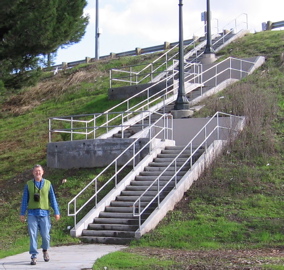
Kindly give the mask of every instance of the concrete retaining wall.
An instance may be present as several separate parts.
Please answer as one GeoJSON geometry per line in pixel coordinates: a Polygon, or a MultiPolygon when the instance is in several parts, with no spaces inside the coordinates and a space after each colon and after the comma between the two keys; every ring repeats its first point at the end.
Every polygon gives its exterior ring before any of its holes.
{"type": "MultiPolygon", "coordinates": [[[[127,138],[123,139],[119,138],[110,138],[108,139],[80,140],[75,141],[57,142],[49,143],[47,146],[47,166],[53,168],[69,169],[72,168],[83,168],[104,167],[108,165],[130,145],[136,138],[127,138]]],[[[210,118],[188,118],[184,119],[173,119],[173,138],[176,145],[186,145],[199,131],[207,122],[210,118]]],[[[129,161],[129,160],[133,155],[133,150],[128,150],[119,160],[118,165],[122,165],[129,161]]],[[[145,138],[139,139],[135,146],[136,150],[137,151],[143,147],[149,140],[145,134],[145,138]]],[[[147,146],[135,161],[138,162],[144,158],[149,153],[149,149],[147,146]]],[[[230,126],[229,118],[225,117],[224,118],[220,117],[219,120],[223,126],[230,126]]],[[[206,131],[208,135],[218,123],[215,120],[208,126],[206,131]]],[[[225,131],[219,133],[221,139],[226,140],[231,134],[225,131]]],[[[201,143],[204,137],[194,140],[195,145],[201,143]]],[[[208,142],[211,143],[216,140],[216,136],[212,136],[208,142]]],[[[163,139],[162,135],[157,138],[163,139]]]]}
{"type": "MultiPolygon", "coordinates": [[[[83,140],[60,142],[49,143],[47,146],[47,166],[53,168],[59,168],[63,169],[78,168],[104,167],[108,165],[130,145],[135,139],[127,138],[129,139],[118,139],[113,138],[109,139],[83,140]]],[[[129,161],[129,160],[133,155],[133,150],[128,150],[118,161],[118,165],[122,165],[129,161]]],[[[149,140],[148,138],[139,139],[135,145],[136,152],[137,151],[142,148],[149,140]]],[[[138,162],[146,156],[150,150],[146,147],[141,153],[135,162],[138,162]]]]}

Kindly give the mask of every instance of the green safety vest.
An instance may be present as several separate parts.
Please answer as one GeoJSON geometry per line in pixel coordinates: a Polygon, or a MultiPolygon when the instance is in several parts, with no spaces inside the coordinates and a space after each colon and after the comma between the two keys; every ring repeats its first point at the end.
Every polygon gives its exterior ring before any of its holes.
{"type": "Polygon", "coordinates": [[[27,183],[28,187],[29,195],[28,209],[38,209],[49,210],[49,191],[51,186],[51,182],[50,181],[45,179],[44,181],[44,185],[42,186],[40,190],[36,187],[34,181],[36,180],[29,180],[27,183]],[[39,193],[40,195],[40,201],[38,202],[34,201],[34,195],[35,193],[39,193]]]}

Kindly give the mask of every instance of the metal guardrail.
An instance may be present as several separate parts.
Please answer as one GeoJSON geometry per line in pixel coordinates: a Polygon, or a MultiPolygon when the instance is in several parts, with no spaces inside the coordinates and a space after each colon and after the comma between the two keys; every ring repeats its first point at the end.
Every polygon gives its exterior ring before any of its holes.
{"type": "MultiPolygon", "coordinates": [[[[170,43],[165,41],[164,44],[149,47],[143,48],[137,48],[134,50],[127,51],[118,53],[111,53],[108,55],[101,56],[100,55],[99,60],[105,60],[115,58],[130,56],[133,56],[145,54],[159,52],[175,47],[178,43],[179,42],[174,42],[170,43]]],[[[86,58],[81,60],[70,62],[64,62],[61,64],[50,66],[52,67],[43,68],[43,70],[60,70],[74,67],[81,64],[96,62],[97,60],[96,58],[86,57],[84,57],[86,58]]],[[[188,39],[184,41],[185,45],[191,43],[192,39],[188,39]]]]}
{"type": "Polygon", "coordinates": [[[227,130],[229,135],[227,139],[233,139],[237,134],[239,130],[235,128],[238,127],[243,126],[245,118],[241,116],[236,116],[220,112],[216,112],[211,118],[195,136],[187,144],[181,151],[157,177],[153,182],[139,197],[133,204],[133,216],[139,217],[139,227],[138,232],[141,228],[142,220],[142,216],[145,211],[150,207],[152,203],[156,202],[158,209],[162,200],[161,196],[169,184],[174,183],[174,187],[176,187],[178,182],[177,179],[178,173],[189,163],[191,168],[193,164],[193,158],[196,153],[200,148],[206,150],[213,140],[223,139],[221,135],[222,130],[227,130]],[[163,186],[159,183],[161,178],[170,167],[174,168],[174,173],[172,177],[163,186]],[[153,198],[148,202],[146,206],[142,207],[140,202],[144,202],[148,200],[143,200],[151,190],[151,194],[154,191],[150,189],[154,186],[158,187],[157,188],[157,194],[153,196],[153,198]],[[181,165],[177,166],[177,161],[180,156],[190,148],[191,154],[181,165]],[[220,117],[225,118],[223,117],[229,118],[229,124],[221,126],[220,117]],[[213,123],[215,123],[215,127],[209,126],[213,123]],[[241,120],[242,124],[238,125],[241,120]]]}
{"type": "MultiPolygon", "coordinates": [[[[49,142],[52,142],[52,135],[57,133],[61,135],[61,140],[92,139],[98,138],[101,134],[110,132],[110,130],[116,128],[120,130],[123,137],[123,133],[131,124],[127,121],[136,116],[140,111],[151,110],[158,110],[157,104],[161,104],[160,108],[170,103],[177,94],[178,85],[173,79],[164,89],[150,96],[150,91],[151,87],[146,88],[141,92],[127,99],[108,110],[102,113],[83,115],[75,115],[60,117],[55,117],[49,118],[49,142]],[[134,102],[135,98],[144,93],[146,97],[142,101],[134,102]],[[123,107],[121,112],[114,111],[123,107]],[[135,103],[135,105],[130,105],[131,103],[135,103]],[[155,109],[150,109],[155,106],[155,109]]],[[[254,62],[230,57],[203,71],[201,65],[190,63],[186,65],[186,69],[191,69],[184,78],[187,83],[196,83],[200,84],[200,92],[199,97],[203,95],[208,89],[208,84],[212,88],[216,86],[226,79],[241,79],[248,75],[254,62]]],[[[153,85],[155,85],[161,82],[169,82],[178,71],[174,71],[167,77],[153,85]]],[[[143,120],[146,116],[141,115],[136,122],[143,120]]]]}
{"type": "MultiPolygon", "coordinates": [[[[178,42],[174,42],[170,43],[168,42],[164,42],[164,44],[150,47],[142,48],[137,48],[134,50],[127,51],[118,53],[111,53],[108,55],[100,56],[99,59],[101,60],[110,59],[116,57],[133,56],[138,54],[142,54],[151,53],[162,51],[166,49],[170,49],[178,45],[178,42]]],[[[57,71],[62,69],[71,68],[81,64],[84,64],[97,61],[97,58],[85,57],[86,58],[81,60],[70,62],[64,62],[61,64],[50,66],[52,67],[43,68],[43,70],[57,70],[57,71]]],[[[247,14],[244,14],[246,13],[240,15],[235,19],[224,27],[222,28],[225,29],[230,29],[235,27],[230,27],[230,23],[231,24],[237,25],[237,22],[238,18],[244,15],[246,16],[246,21],[242,23],[244,23],[247,25],[247,29],[248,29],[248,25],[247,14]]],[[[184,40],[184,44],[187,45],[191,43],[192,39],[186,39],[188,40],[184,40]]]]}
{"type": "Polygon", "coordinates": [[[263,30],[268,31],[273,29],[278,28],[284,27],[284,21],[274,22],[268,21],[267,23],[263,23],[263,30]]]}
{"type": "MultiPolygon", "coordinates": [[[[116,187],[118,183],[118,176],[128,165],[134,169],[136,165],[136,158],[140,155],[142,151],[148,148],[149,154],[151,153],[152,149],[151,145],[153,141],[157,138],[163,138],[163,140],[169,139],[173,139],[173,122],[172,124],[173,119],[171,114],[163,114],[155,113],[160,116],[154,123],[147,128],[149,135],[149,140],[142,148],[136,149],[137,142],[141,139],[143,135],[137,138],[100,173],[83,188],[73,199],[69,201],[68,206],[68,216],[74,216],[74,225],[76,228],[78,214],[92,201],[94,203],[93,207],[96,207],[98,202],[98,196],[100,196],[105,188],[110,184],[116,187]],[[114,166],[114,172],[112,176],[99,188],[98,187],[99,178],[107,172],[107,171],[114,166]],[[118,165],[118,161],[123,155],[131,150],[132,155],[128,162],[119,168],[118,165]],[[88,192],[92,189],[90,193],[88,192]]],[[[151,116],[152,112],[147,112],[151,116]]]]}

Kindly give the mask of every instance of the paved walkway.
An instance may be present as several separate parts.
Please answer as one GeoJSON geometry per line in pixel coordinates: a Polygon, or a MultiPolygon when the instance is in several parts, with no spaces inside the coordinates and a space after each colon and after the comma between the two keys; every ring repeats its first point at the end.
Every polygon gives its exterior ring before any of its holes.
{"type": "Polygon", "coordinates": [[[35,270],[44,269],[55,270],[59,269],[74,270],[91,270],[94,263],[97,259],[109,253],[117,251],[126,248],[126,246],[112,245],[88,244],[83,244],[81,245],[77,245],[56,247],[52,247],[49,249],[50,261],[46,263],[43,259],[41,249],[39,252],[37,261],[37,265],[30,265],[30,254],[27,252],[20,254],[15,255],[0,259],[0,270],[4,270],[13,269],[22,270],[31,269],[35,270]]]}

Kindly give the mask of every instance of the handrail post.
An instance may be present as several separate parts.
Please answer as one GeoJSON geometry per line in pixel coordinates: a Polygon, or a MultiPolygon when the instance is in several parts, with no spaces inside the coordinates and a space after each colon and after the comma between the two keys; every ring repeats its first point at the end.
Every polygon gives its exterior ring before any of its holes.
{"type": "Polygon", "coordinates": [[[220,121],[219,116],[219,112],[217,112],[217,139],[220,140],[220,127],[219,129],[220,126],[219,119],[220,121]]]}
{"type": "Polygon", "coordinates": [[[118,168],[117,159],[115,162],[115,189],[117,186],[117,172],[118,168]]]}
{"type": "Polygon", "coordinates": [[[76,208],[77,204],[77,199],[75,199],[74,202],[74,226],[76,229],[77,219],[77,206],[76,208]]]}
{"type": "Polygon", "coordinates": [[[71,117],[71,141],[73,141],[73,117],[71,117]]]}
{"type": "Polygon", "coordinates": [[[86,129],[85,134],[85,139],[88,139],[88,123],[86,120],[85,125],[85,131],[86,129]]]}
{"type": "Polygon", "coordinates": [[[109,123],[109,116],[107,112],[106,115],[106,120],[107,126],[106,124],[107,132],[109,131],[108,121],[109,123]]]}
{"type": "Polygon", "coordinates": [[[160,208],[160,177],[158,177],[157,185],[158,199],[158,208],[160,208]]]}
{"type": "Polygon", "coordinates": [[[241,59],[240,64],[240,79],[242,79],[243,69],[243,62],[241,59]]]}
{"type": "Polygon", "coordinates": [[[216,65],[215,68],[215,86],[214,84],[215,88],[217,85],[217,81],[218,83],[217,78],[218,74],[217,76],[218,72],[218,65],[216,65]]]}
{"type": "Polygon", "coordinates": [[[96,116],[94,115],[93,121],[94,131],[93,129],[94,138],[95,140],[96,136],[96,116]]]}
{"type": "Polygon", "coordinates": [[[133,166],[132,164],[133,168],[134,170],[135,164],[135,149],[136,151],[135,142],[133,145],[133,166]]]}
{"type": "MultiPolygon", "coordinates": [[[[98,190],[97,184],[97,180],[95,180],[95,193],[96,195],[98,190]]],[[[98,200],[97,196],[98,198],[97,194],[95,197],[95,207],[97,207],[98,200]]]]}
{"type": "Polygon", "coordinates": [[[229,68],[230,72],[230,79],[232,79],[232,59],[230,56],[229,61],[229,62],[230,70],[229,68]]]}
{"type": "Polygon", "coordinates": [[[51,118],[49,118],[49,143],[50,143],[52,138],[51,137],[51,118]]]}
{"type": "MultiPolygon", "coordinates": [[[[190,153],[192,156],[193,150],[193,145],[191,141],[190,148],[190,153]]],[[[193,162],[192,158],[191,156],[190,164],[190,168],[192,168],[193,162]]]]}
{"type": "Polygon", "coordinates": [[[121,117],[121,138],[124,138],[124,127],[123,129],[124,125],[124,112],[122,112],[121,117]]]}

